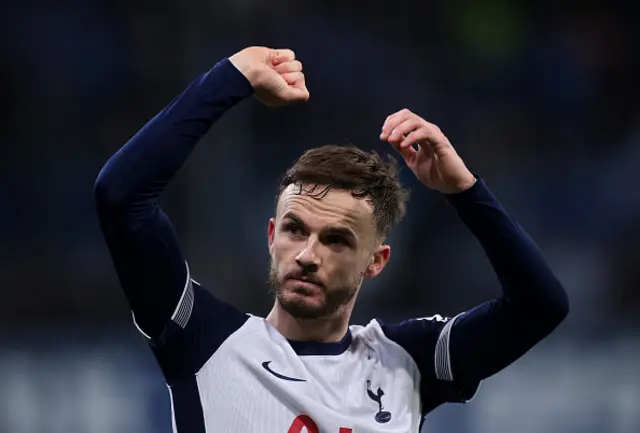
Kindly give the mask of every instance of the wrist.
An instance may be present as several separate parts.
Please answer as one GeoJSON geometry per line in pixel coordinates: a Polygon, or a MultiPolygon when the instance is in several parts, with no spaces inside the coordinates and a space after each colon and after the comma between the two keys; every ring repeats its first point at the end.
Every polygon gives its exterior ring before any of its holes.
{"type": "Polygon", "coordinates": [[[230,63],[238,70],[253,87],[253,85],[255,78],[255,69],[251,63],[246,61],[241,55],[242,54],[238,53],[228,58],[230,63]]]}
{"type": "Polygon", "coordinates": [[[467,178],[458,186],[458,192],[463,192],[473,187],[477,181],[477,179],[473,174],[469,173],[467,178]]]}
{"type": "Polygon", "coordinates": [[[454,183],[451,187],[446,190],[448,191],[442,191],[446,194],[458,194],[466,191],[470,189],[474,186],[477,181],[477,179],[473,174],[469,172],[468,174],[454,183]]]}

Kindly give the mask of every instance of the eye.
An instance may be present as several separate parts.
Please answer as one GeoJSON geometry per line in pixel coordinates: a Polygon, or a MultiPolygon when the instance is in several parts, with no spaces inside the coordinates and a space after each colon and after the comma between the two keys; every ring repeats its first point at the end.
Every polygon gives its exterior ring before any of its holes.
{"type": "Polygon", "coordinates": [[[325,237],[325,242],[330,245],[347,246],[349,245],[348,241],[343,237],[338,235],[329,235],[325,237]]]}
{"type": "Polygon", "coordinates": [[[283,230],[293,236],[300,236],[304,234],[304,233],[302,229],[298,224],[292,223],[288,223],[284,225],[283,230]]]}

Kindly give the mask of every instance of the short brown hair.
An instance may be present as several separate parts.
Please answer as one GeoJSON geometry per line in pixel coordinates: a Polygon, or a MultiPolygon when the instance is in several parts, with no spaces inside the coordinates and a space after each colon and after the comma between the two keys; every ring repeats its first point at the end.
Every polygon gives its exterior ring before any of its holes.
{"type": "Polygon", "coordinates": [[[401,185],[398,178],[398,165],[396,160],[389,155],[384,159],[376,151],[366,152],[354,146],[327,145],[311,149],[302,154],[287,171],[280,182],[276,202],[276,206],[283,191],[291,184],[301,185],[318,185],[326,187],[318,191],[306,192],[319,196],[326,194],[332,188],[349,191],[357,198],[364,198],[370,202],[373,208],[373,216],[379,236],[384,239],[395,225],[400,222],[406,211],[406,203],[410,194],[401,185]]]}

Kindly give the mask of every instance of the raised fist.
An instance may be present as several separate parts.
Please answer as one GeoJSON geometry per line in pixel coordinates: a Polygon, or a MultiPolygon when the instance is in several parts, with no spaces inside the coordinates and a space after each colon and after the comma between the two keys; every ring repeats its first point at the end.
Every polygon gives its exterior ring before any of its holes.
{"type": "Polygon", "coordinates": [[[229,58],[231,62],[247,79],[251,84],[255,92],[256,97],[264,104],[271,107],[287,105],[308,100],[310,96],[305,83],[301,62],[295,59],[295,53],[289,49],[271,49],[266,47],[254,46],[243,49],[229,58]]]}

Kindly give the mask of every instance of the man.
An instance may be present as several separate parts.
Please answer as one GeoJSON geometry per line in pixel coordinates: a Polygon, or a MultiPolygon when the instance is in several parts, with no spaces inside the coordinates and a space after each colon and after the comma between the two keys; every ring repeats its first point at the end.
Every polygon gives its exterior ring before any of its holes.
{"type": "MultiPolygon", "coordinates": [[[[384,243],[386,235],[404,213],[406,195],[396,178],[396,166],[374,154],[351,147],[327,146],[307,151],[286,173],[279,188],[275,214],[268,224],[268,246],[272,261],[270,275],[276,302],[266,318],[245,314],[216,298],[192,279],[175,233],[158,203],[161,192],[214,121],[235,104],[252,94],[271,107],[308,100],[309,96],[300,64],[292,51],[251,46],[222,61],[197,79],[145,126],[107,162],[94,184],[100,222],[119,278],[132,310],[135,324],[149,342],[168,384],[172,406],[173,430],[179,433],[212,432],[262,432],[279,433],[418,432],[424,415],[444,402],[468,402],[481,381],[507,366],[555,329],[568,313],[567,296],[534,243],[505,212],[480,178],[474,177],[439,129],[406,109],[387,117],[379,137],[392,145],[424,186],[443,192],[484,248],[502,285],[502,296],[448,320],[436,315],[388,325],[374,319],[366,326],[349,326],[350,315],[363,279],[378,276],[390,258],[390,247],[384,243]]],[[[418,290],[429,281],[415,281],[418,290]]]]}

